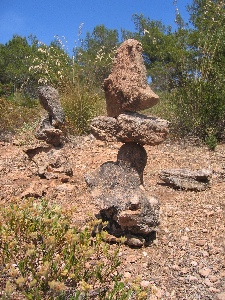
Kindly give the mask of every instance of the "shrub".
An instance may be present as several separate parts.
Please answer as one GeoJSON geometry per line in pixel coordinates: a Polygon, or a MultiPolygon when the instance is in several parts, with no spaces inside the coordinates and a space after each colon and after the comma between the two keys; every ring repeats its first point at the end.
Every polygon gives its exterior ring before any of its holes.
{"type": "Polygon", "coordinates": [[[78,77],[78,80],[73,84],[68,85],[64,91],[61,98],[62,105],[66,114],[67,126],[68,129],[71,134],[82,134],[89,133],[90,129],[89,127],[91,119],[96,116],[105,113],[105,101],[101,92],[96,90],[96,88],[92,86],[88,86],[86,82],[82,82],[78,77]]]}
{"type": "Polygon", "coordinates": [[[146,293],[139,288],[135,287],[136,292],[130,287],[121,281],[122,277],[119,273],[118,268],[120,262],[118,258],[119,245],[113,253],[109,248],[109,245],[102,242],[104,232],[98,233],[94,239],[91,234],[94,223],[87,225],[82,231],[78,231],[76,227],[72,226],[70,222],[71,218],[71,212],[62,212],[61,208],[56,205],[52,206],[44,199],[36,200],[31,199],[23,199],[21,204],[16,200],[9,205],[0,208],[0,232],[1,236],[0,243],[0,271],[1,299],[15,299],[22,296],[29,299],[131,299],[132,295],[137,299],[146,299],[146,293]]]}
{"type": "MultiPolygon", "coordinates": [[[[24,124],[31,124],[36,123],[42,111],[40,107],[37,103],[37,101],[32,107],[28,107],[21,105],[20,105],[13,100],[7,100],[3,98],[0,98],[0,134],[5,134],[11,132],[11,133],[15,133],[20,127],[24,126],[24,124]]],[[[18,97],[19,99],[19,97],[18,93],[16,97],[18,97]]]]}

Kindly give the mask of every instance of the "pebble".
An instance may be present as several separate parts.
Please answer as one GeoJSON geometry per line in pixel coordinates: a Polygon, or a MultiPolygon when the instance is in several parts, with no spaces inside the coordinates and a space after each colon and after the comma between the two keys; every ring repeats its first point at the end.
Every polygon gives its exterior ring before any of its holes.
{"type": "Polygon", "coordinates": [[[124,278],[131,278],[131,273],[129,272],[125,272],[124,274],[124,278]]]}
{"type": "Polygon", "coordinates": [[[209,291],[215,293],[219,293],[220,291],[220,290],[213,287],[211,287],[210,286],[209,291]]]}
{"type": "Polygon", "coordinates": [[[178,270],[181,268],[177,265],[173,265],[172,268],[172,269],[177,271],[178,270]]]}
{"type": "Polygon", "coordinates": [[[211,269],[207,268],[204,268],[199,270],[199,274],[204,277],[208,277],[211,272],[211,269]]]}
{"type": "Polygon", "coordinates": [[[191,264],[194,268],[195,267],[199,264],[195,261],[192,261],[191,264]]]}
{"type": "Polygon", "coordinates": [[[218,280],[218,277],[214,275],[209,275],[208,277],[210,281],[214,283],[215,282],[218,280]]]}
{"type": "Polygon", "coordinates": [[[144,280],[140,282],[140,286],[143,288],[147,288],[150,284],[150,282],[145,280],[144,280]]]}
{"type": "Polygon", "coordinates": [[[190,275],[186,277],[188,278],[187,279],[190,281],[198,281],[198,278],[195,276],[190,275]]]}
{"type": "Polygon", "coordinates": [[[210,254],[206,251],[202,251],[203,258],[204,257],[208,257],[209,255],[210,254]]]}
{"type": "Polygon", "coordinates": [[[203,246],[207,244],[207,241],[205,240],[196,240],[196,242],[195,242],[197,246],[203,246]]]}
{"type": "Polygon", "coordinates": [[[204,282],[207,286],[212,287],[213,285],[213,283],[208,279],[210,278],[206,278],[204,281],[204,282]]]}
{"type": "Polygon", "coordinates": [[[180,238],[184,241],[188,241],[189,240],[188,236],[185,235],[180,238]]]}
{"type": "Polygon", "coordinates": [[[128,255],[127,258],[126,258],[129,263],[135,263],[137,260],[137,256],[135,255],[128,255]]]}

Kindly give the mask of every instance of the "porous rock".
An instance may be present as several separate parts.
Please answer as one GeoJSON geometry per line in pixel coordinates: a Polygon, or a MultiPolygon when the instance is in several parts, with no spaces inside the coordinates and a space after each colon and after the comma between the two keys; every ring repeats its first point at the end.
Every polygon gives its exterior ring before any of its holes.
{"type": "Polygon", "coordinates": [[[135,168],[129,167],[119,163],[120,162],[106,162],[93,172],[85,175],[85,180],[91,189],[93,198],[103,221],[108,221],[108,233],[118,236],[129,234],[140,237],[146,238],[155,230],[159,223],[159,202],[157,198],[152,196],[148,196],[142,187],[140,177],[135,168]]]}
{"type": "Polygon", "coordinates": [[[176,188],[181,188],[179,189],[198,191],[203,191],[210,187],[210,180],[212,176],[212,171],[207,169],[197,170],[193,171],[188,169],[171,169],[169,170],[162,170],[159,174],[160,179],[161,179],[166,183],[176,188]]]}
{"type": "Polygon", "coordinates": [[[25,152],[36,167],[35,169],[34,167],[34,173],[40,177],[42,178],[51,179],[61,178],[67,176],[71,177],[73,175],[73,171],[71,167],[70,160],[68,156],[64,150],[64,148],[59,149],[55,149],[50,147],[39,147],[31,149],[26,149],[25,152]]]}
{"type": "Polygon", "coordinates": [[[43,117],[41,121],[38,129],[35,135],[38,140],[43,140],[49,144],[51,144],[56,147],[61,146],[66,137],[64,137],[65,133],[62,129],[65,122],[65,115],[60,103],[58,91],[52,87],[48,86],[38,87],[38,91],[39,99],[40,103],[46,111],[47,111],[48,115],[43,117]]]}
{"type": "Polygon", "coordinates": [[[35,136],[38,140],[42,140],[49,144],[50,144],[56,147],[61,146],[63,142],[64,138],[64,136],[63,131],[59,129],[52,126],[49,120],[49,117],[47,116],[42,119],[39,126],[39,129],[36,131],[35,136]]]}
{"type": "Polygon", "coordinates": [[[129,39],[124,42],[121,45],[117,50],[114,61],[112,72],[107,79],[104,80],[103,86],[106,98],[107,112],[108,116],[115,117],[126,111],[130,111],[134,112],[149,108],[158,103],[159,97],[152,91],[147,82],[146,74],[146,70],[142,56],[142,48],[141,43],[133,39],[129,39]]]}
{"type": "Polygon", "coordinates": [[[91,132],[97,139],[105,141],[131,142],[135,142],[143,145],[145,144],[153,146],[159,144],[163,142],[167,136],[169,131],[168,126],[169,125],[168,121],[159,118],[147,116],[137,113],[133,113],[127,112],[119,115],[116,119],[112,117],[102,116],[97,117],[92,120],[91,125],[91,132]]]}
{"type": "Polygon", "coordinates": [[[50,86],[43,86],[38,88],[38,94],[40,103],[43,107],[48,113],[51,120],[52,118],[53,122],[56,122],[62,124],[65,122],[65,115],[60,102],[58,91],[54,88],[50,86]]]}

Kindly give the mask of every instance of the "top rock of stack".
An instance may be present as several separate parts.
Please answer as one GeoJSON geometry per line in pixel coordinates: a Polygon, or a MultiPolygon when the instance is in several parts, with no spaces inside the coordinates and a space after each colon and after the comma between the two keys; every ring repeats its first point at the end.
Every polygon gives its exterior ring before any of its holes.
{"type": "Polygon", "coordinates": [[[108,116],[112,117],[116,117],[120,114],[127,111],[134,112],[149,108],[158,103],[159,97],[151,89],[147,83],[146,74],[146,70],[142,55],[142,48],[141,43],[133,39],[129,39],[124,42],[121,45],[117,50],[112,71],[108,78],[104,80],[103,86],[106,98],[107,112],[108,116]]]}

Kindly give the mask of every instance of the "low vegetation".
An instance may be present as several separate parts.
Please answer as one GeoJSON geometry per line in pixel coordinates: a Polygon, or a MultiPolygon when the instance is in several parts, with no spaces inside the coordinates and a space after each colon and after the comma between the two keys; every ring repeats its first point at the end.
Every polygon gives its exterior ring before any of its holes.
{"type": "Polygon", "coordinates": [[[91,222],[84,227],[81,231],[71,224],[71,211],[62,211],[61,207],[55,205],[51,205],[44,199],[35,200],[31,199],[15,200],[5,207],[0,207],[0,232],[1,236],[0,249],[0,263],[1,267],[0,271],[1,299],[15,299],[22,295],[29,299],[125,299],[146,299],[148,292],[143,290],[135,283],[131,286],[125,283],[119,271],[120,262],[118,257],[119,245],[113,252],[108,244],[103,242],[104,235],[107,233],[103,231],[92,237],[92,230],[99,220],[91,222]]]}

